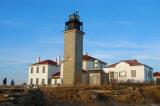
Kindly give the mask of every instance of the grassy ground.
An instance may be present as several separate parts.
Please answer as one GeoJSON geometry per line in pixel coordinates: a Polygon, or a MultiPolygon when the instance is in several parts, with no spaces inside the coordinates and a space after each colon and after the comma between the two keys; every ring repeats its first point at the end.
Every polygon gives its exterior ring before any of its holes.
{"type": "MultiPolygon", "coordinates": [[[[15,100],[17,104],[21,104],[17,106],[25,106],[25,104],[32,105],[39,104],[36,106],[160,106],[160,87],[158,86],[120,86],[116,88],[113,89],[113,88],[109,86],[97,87],[91,87],[81,86],[77,87],[43,87],[39,89],[23,89],[25,90],[15,88],[10,89],[6,88],[5,93],[11,95],[7,98],[9,99],[9,98],[14,96],[16,98],[15,100]]],[[[4,92],[0,92],[0,106],[2,102],[6,101],[8,99],[4,96],[4,92]]],[[[0,91],[5,91],[2,89],[0,89],[0,91]]],[[[6,105],[9,106],[11,105],[6,105]]]]}
{"type": "Polygon", "coordinates": [[[45,96],[46,106],[51,106],[54,104],[59,105],[57,106],[64,105],[74,105],[93,106],[107,106],[105,105],[112,106],[150,106],[153,104],[157,105],[158,106],[160,105],[160,87],[150,86],[141,86],[139,87],[126,87],[119,89],[112,89],[109,87],[75,87],[69,88],[64,87],[52,88],[41,88],[41,90],[44,94],[45,96]]]}

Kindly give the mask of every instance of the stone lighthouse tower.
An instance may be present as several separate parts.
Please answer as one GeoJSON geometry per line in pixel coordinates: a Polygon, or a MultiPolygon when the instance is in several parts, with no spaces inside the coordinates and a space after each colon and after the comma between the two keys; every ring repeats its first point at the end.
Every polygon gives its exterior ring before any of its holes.
{"type": "Polygon", "coordinates": [[[84,32],[82,30],[83,24],[80,20],[80,18],[76,11],[75,13],[74,13],[70,15],[68,20],[65,24],[64,39],[64,65],[63,78],[63,82],[64,86],[72,86],[77,85],[81,83],[82,73],[82,64],[83,46],[83,38],[84,32]]]}

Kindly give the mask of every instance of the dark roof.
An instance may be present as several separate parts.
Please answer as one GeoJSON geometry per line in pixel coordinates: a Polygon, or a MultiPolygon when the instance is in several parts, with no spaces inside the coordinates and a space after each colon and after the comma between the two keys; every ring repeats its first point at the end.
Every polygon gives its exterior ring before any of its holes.
{"type": "Polygon", "coordinates": [[[89,61],[90,60],[97,60],[105,64],[108,64],[105,62],[100,60],[86,54],[87,55],[83,55],[83,60],[89,61]]]}
{"type": "Polygon", "coordinates": [[[156,72],[152,74],[154,75],[152,76],[160,76],[160,72],[156,72]]]}
{"type": "Polygon", "coordinates": [[[113,68],[114,67],[121,62],[123,62],[127,63],[131,66],[134,66],[145,65],[139,62],[135,59],[133,60],[123,60],[117,63],[112,64],[106,67],[111,68],[113,68]]]}
{"type": "Polygon", "coordinates": [[[93,59],[91,60],[96,60],[96,59],[88,55],[83,55],[83,60],[87,60],[86,61],[93,59]]]}
{"type": "Polygon", "coordinates": [[[37,63],[31,64],[33,65],[44,64],[53,65],[57,65],[57,63],[51,60],[43,60],[45,61],[41,61],[37,63]]]}
{"type": "Polygon", "coordinates": [[[55,73],[51,76],[53,77],[56,78],[54,77],[59,78],[60,76],[60,71],[59,71],[55,73]]]}
{"type": "Polygon", "coordinates": [[[84,73],[88,72],[86,70],[82,69],[82,72],[84,73]]]}

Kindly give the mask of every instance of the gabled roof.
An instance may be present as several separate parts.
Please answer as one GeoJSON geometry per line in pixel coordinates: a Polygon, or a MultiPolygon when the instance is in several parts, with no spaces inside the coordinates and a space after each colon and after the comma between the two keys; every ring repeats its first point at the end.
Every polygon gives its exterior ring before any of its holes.
{"type": "Polygon", "coordinates": [[[85,61],[92,60],[90,59],[97,60],[95,58],[88,55],[83,55],[83,60],[87,60],[85,61]]]}
{"type": "Polygon", "coordinates": [[[156,77],[154,76],[160,76],[160,72],[156,72],[152,74],[154,75],[152,76],[156,77]]]}
{"type": "Polygon", "coordinates": [[[31,64],[34,65],[46,64],[51,65],[57,65],[57,63],[51,60],[43,60],[45,61],[41,61],[37,63],[31,64]]]}
{"type": "Polygon", "coordinates": [[[105,62],[100,60],[86,54],[87,55],[83,55],[83,60],[87,61],[92,60],[97,60],[105,64],[108,64],[105,62]]]}
{"type": "Polygon", "coordinates": [[[123,60],[117,63],[112,64],[106,67],[109,68],[113,68],[114,67],[121,62],[124,62],[130,65],[131,66],[136,66],[145,65],[139,62],[135,59],[133,60],[123,60]]]}

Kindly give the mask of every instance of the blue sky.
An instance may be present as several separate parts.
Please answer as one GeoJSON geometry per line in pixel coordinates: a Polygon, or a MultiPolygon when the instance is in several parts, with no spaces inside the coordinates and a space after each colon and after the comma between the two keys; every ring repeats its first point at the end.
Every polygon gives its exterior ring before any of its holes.
{"type": "Polygon", "coordinates": [[[152,67],[156,70],[160,70],[160,4],[160,0],[45,0],[0,0],[0,84],[3,78],[7,77],[9,81],[14,78],[16,83],[21,83],[26,81],[27,77],[28,65],[35,62],[38,55],[43,59],[55,59],[59,55],[63,55],[63,37],[64,23],[67,19],[69,14],[70,14],[75,10],[79,10],[80,12],[81,19],[84,23],[84,30],[85,34],[84,39],[84,52],[88,52],[89,54],[105,61],[110,64],[124,59],[137,59],[142,62],[152,67]]]}

